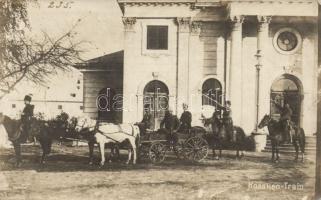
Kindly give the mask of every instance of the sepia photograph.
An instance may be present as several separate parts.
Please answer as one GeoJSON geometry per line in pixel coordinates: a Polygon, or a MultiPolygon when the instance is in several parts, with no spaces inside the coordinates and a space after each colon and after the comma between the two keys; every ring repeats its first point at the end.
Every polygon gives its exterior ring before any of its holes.
{"type": "Polygon", "coordinates": [[[232,200],[321,200],[321,1],[317,0],[0,0],[0,200],[232,200]]]}

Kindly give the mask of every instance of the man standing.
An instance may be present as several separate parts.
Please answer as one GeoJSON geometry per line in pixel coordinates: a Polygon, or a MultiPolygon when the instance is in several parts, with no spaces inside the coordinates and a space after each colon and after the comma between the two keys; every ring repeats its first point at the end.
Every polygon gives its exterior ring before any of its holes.
{"type": "Polygon", "coordinates": [[[189,111],[188,110],[188,105],[185,103],[183,103],[183,109],[184,111],[181,116],[180,120],[180,124],[179,129],[178,131],[182,133],[189,133],[191,128],[192,116],[191,112],[189,111]]]}
{"type": "Polygon", "coordinates": [[[30,95],[26,95],[24,98],[25,107],[24,108],[21,117],[22,126],[22,130],[20,140],[22,142],[26,142],[29,134],[29,131],[31,127],[31,121],[33,116],[34,106],[35,105],[31,105],[31,99],[32,99],[30,95]]]}

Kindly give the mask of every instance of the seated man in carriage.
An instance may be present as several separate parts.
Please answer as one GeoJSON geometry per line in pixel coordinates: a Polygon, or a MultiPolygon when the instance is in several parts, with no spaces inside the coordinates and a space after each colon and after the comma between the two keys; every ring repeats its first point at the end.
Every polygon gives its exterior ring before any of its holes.
{"type": "Polygon", "coordinates": [[[178,132],[183,133],[190,133],[191,128],[192,116],[191,112],[189,111],[188,110],[188,105],[185,103],[183,103],[183,110],[184,110],[181,116],[180,120],[180,124],[178,130],[178,132]]]}
{"type": "Polygon", "coordinates": [[[153,118],[149,105],[145,105],[144,108],[144,112],[145,110],[142,121],[139,123],[136,124],[139,126],[141,133],[142,136],[146,135],[147,132],[151,132],[151,131],[153,128],[153,123],[154,125],[153,118]]]}
{"type": "Polygon", "coordinates": [[[179,127],[179,121],[177,117],[177,116],[172,114],[172,110],[170,109],[169,109],[165,111],[165,115],[163,119],[160,124],[160,128],[165,131],[166,135],[166,139],[167,141],[175,146],[176,143],[177,145],[178,140],[177,131],[179,127]]]}
{"type": "Polygon", "coordinates": [[[287,143],[291,143],[292,141],[292,136],[290,132],[291,129],[293,128],[292,125],[291,119],[293,112],[289,104],[285,102],[284,101],[284,106],[279,105],[276,101],[273,101],[273,102],[277,108],[281,111],[280,115],[280,119],[279,122],[281,127],[285,134],[285,142],[287,143]]]}

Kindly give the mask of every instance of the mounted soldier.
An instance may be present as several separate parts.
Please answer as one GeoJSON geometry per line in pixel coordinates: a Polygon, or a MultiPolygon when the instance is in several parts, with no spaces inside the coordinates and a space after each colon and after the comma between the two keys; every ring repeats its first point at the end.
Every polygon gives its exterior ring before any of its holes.
{"type": "Polygon", "coordinates": [[[180,118],[180,125],[178,131],[182,133],[190,133],[191,128],[192,116],[191,112],[189,111],[188,110],[188,105],[185,103],[183,103],[183,110],[184,110],[180,118]]]}
{"type": "Polygon", "coordinates": [[[31,122],[33,115],[34,105],[31,105],[31,97],[30,95],[26,95],[24,99],[25,106],[22,112],[21,117],[21,133],[20,142],[23,143],[27,141],[29,134],[29,133],[31,126],[31,122]]]}
{"type": "Polygon", "coordinates": [[[228,141],[230,141],[234,140],[234,135],[233,137],[234,131],[234,127],[232,117],[231,101],[228,100],[225,102],[225,106],[221,106],[221,108],[223,111],[223,115],[222,122],[228,137],[228,141]]]}
{"type": "Polygon", "coordinates": [[[279,122],[281,127],[285,134],[285,142],[290,143],[292,142],[292,138],[290,132],[291,128],[291,120],[293,112],[289,104],[285,102],[284,105],[285,106],[282,106],[275,101],[273,101],[274,105],[280,110],[280,118],[279,122]]]}

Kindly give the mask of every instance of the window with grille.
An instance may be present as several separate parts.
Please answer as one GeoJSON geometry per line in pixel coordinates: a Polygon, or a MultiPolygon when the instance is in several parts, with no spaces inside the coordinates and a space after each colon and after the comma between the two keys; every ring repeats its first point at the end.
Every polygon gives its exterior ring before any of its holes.
{"type": "Polygon", "coordinates": [[[167,50],[168,48],[168,26],[158,26],[151,25],[147,26],[147,49],[152,50],[167,50]]]}

